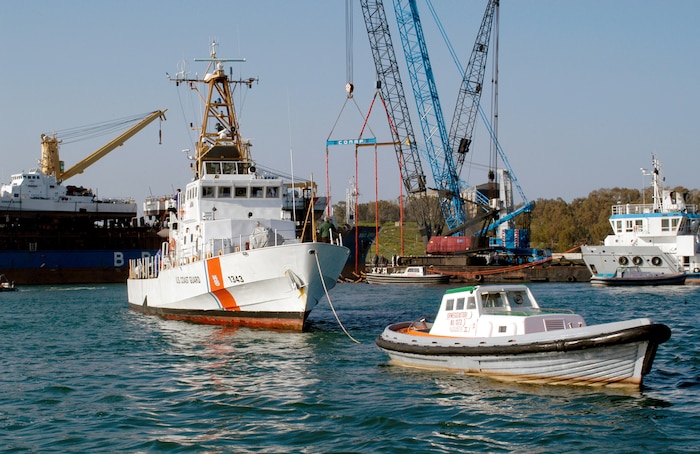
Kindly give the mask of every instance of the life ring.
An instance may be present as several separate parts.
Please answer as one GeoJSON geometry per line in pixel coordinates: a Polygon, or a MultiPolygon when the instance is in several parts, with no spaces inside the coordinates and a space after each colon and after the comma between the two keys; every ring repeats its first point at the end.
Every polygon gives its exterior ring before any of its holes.
{"type": "Polygon", "coordinates": [[[656,266],[660,266],[662,262],[661,258],[657,256],[651,259],[651,263],[656,266]]]}
{"type": "Polygon", "coordinates": [[[623,266],[626,266],[629,262],[628,258],[626,256],[622,256],[618,258],[618,263],[623,266]]]}
{"type": "Polygon", "coordinates": [[[576,278],[572,275],[571,275],[567,277],[567,281],[570,282],[575,282],[576,280],[576,278]]]}
{"type": "Polygon", "coordinates": [[[476,281],[477,282],[482,282],[483,280],[483,276],[478,274],[474,276],[474,278],[476,281]]]}
{"type": "Polygon", "coordinates": [[[696,273],[700,273],[700,268],[696,268],[698,267],[694,268],[693,272],[696,273]]]}
{"type": "Polygon", "coordinates": [[[643,262],[643,259],[639,256],[635,256],[632,260],[634,265],[640,266],[643,262]]]}

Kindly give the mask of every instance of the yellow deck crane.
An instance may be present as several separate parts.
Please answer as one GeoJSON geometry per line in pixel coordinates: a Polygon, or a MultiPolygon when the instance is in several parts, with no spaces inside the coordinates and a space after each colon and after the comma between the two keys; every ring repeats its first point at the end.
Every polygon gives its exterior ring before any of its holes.
{"type": "Polygon", "coordinates": [[[61,141],[56,137],[42,134],[42,151],[41,164],[42,172],[47,175],[53,175],[60,182],[64,181],[71,177],[81,173],[88,167],[121,145],[152,122],[157,119],[165,120],[165,115],[166,109],[152,112],[148,114],[135,125],[96,151],[67,170],[63,172],[59,154],[59,144],[61,141]]]}

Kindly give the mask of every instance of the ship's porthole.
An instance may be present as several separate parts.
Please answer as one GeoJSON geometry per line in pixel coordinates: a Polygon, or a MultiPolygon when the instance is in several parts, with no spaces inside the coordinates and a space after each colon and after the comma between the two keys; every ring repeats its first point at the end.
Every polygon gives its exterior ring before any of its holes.
{"type": "Polygon", "coordinates": [[[633,261],[633,264],[638,266],[642,264],[643,263],[643,259],[641,257],[637,256],[635,256],[632,261],[633,261]]]}
{"type": "Polygon", "coordinates": [[[657,266],[661,265],[662,261],[660,258],[661,257],[653,257],[651,261],[652,264],[656,266],[657,266]]]}
{"type": "Polygon", "coordinates": [[[628,258],[624,256],[623,256],[618,259],[618,263],[623,266],[624,266],[628,264],[628,258]]]}

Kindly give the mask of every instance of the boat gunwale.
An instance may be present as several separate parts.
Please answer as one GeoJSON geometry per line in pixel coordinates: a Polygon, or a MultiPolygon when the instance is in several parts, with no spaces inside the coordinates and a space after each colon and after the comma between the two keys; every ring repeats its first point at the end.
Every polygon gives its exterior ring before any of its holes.
{"type": "MultiPolygon", "coordinates": [[[[667,325],[656,323],[651,323],[610,332],[596,333],[565,339],[556,339],[541,341],[536,340],[522,344],[517,343],[517,338],[523,336],[502,336],[487,338],[472,338],[439,336],[422,334],[414,337],[423,340],[433,338],[443,340],[448,339],[456,341],[479,341],[479,345],[455,345],[421,344],[401,342],[386,338],[391,335],[401,334],[398,330],[409,327],[412,322],[401,322],[388,326],[381,335],[376,338],[375,343],[381,348],[387,351],[424,355],[445,356],[475,356],[512,355],[534,353],[567,352],[647,341],[654,346],[666,342],[671,336],[671,330],[667,325]],[[503,341],[506,337],[509,344],[494,344],[488,345],[488,341],[495,340],[503,341]]],[[[410,338],[411,334],[402,334],[410,338]]]]}

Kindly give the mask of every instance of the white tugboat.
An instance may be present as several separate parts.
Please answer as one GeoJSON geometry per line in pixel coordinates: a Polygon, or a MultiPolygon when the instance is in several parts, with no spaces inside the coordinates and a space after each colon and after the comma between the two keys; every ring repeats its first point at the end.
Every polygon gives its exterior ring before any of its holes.
{"type": "Polygon", "coordinates": [[[525,285],[486,285],[449,289],[445,293],[433,322],[424,317],[412,322],[402,322],[389,325],[376,340],[377,345],[386,352],[394,363],[414,367],[452,371],[526,383],[580,385],[640,388],[643,376],[650,372],[658,346],[670,338],[671,330],[665,325],[643,318],[588,326],[582,317],[569,311],[541,308],[530,290],[525,285]]]}
{"type": "Polygon", "coordinates": [[[242,139],[233,102],[233,93],[238,86],[250,86],[254,80],[231,81],[224,70],[224,61],[242,61],[216,58],[216,43],[212,43],[211,58],[205,59],[209,64],[203,78],[191,78],[181,73],[173,79],[176,83],[198,91],[205,104],[205,111],[194,159],[194,179],[169,202],[169,216],[166,222],[167,239],[157,256],[131,261],[128,282],[128,299],[131,309],[168,318],[209,324],[236,325],[277,329],[302,330],[309,314],[328,290],[334,287],[349,254],[348,248],[331,243],[303,242],[296,238],[295,223],[286,216],[283,208],[287,187],[281,178],[257,171],[250,155],[250,143],[242,139]],[[197,88],[203,84],[207,88],[205,93],[197,88]]]}
{"type": "MultiPolygon", "coordinates": [[[[685,195],[661,187],[661,166],[656,158],[652,156],[653,172],[652,170],[653,204],[619,204],[613,206],[610,221],[613,233],[605,238],[603,246],[581,246],[582,256],[594,279],[601,278],[608,281],[629,266],[639,273],[645,273],[650,276],[670,276],[682,273],[686,275],[685,283],[700,283],[700,216],[695,205],[686,204],[685,195]]],[[[638,280],[637,285],[645,284],[644,280],[638,280]]]]}

